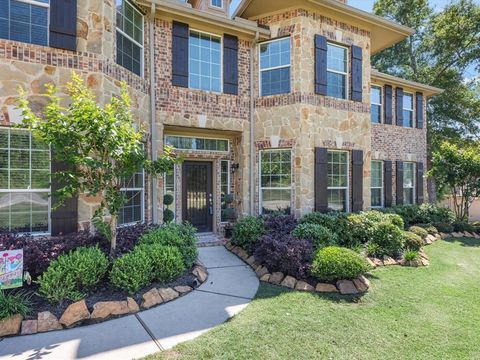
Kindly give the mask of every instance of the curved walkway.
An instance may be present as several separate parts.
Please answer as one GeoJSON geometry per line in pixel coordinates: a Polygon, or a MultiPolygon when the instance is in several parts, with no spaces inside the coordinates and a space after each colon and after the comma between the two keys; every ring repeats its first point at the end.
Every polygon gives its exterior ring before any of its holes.
{"type": "Polygon", "coordinates": [[[242,261],[222,247],[199,248],[199,259],[207,267],[209,274],[207,281],[190,294],[158,307],[125,317],[98,324],[66,330],[4,339],[0,341],[0,359],[32,360],[37,359],[69,360],[74,359],[130,359],[139,358],[161,350],[168,349],[181,342],[193,339],[217,325],[222,323],[245,308],[257,292],[259,282],[254,272],[242,261]]]}

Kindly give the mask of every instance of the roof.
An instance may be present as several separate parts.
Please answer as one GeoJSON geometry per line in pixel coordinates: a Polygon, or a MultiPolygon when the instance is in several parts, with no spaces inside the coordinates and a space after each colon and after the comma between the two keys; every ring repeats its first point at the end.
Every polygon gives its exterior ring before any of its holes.
{"type": "Polygon", "coordinates": [[[361,10],[343,3],[337,0],[242,0],[232,16],[232,18],[243,17],[249,19],[257,19],[264,15],[279,12],[283,10],[301,6],[318,8],[326,16],[330,16],[346,23],[354,25],[371,32],[372,55],[399,42],[414,33],[413,29],[361,10]]]}
{"type": "Polygon", "coordinates": [[[430,97],[440,94],[445,91],[439,88],[412,81],[403,79],[398,77],[380,72],[378,70],[372,69],[371,74],[371,78],[373,79],[404,86],[409,87],[421,91],[425,96],[430,97]]]}

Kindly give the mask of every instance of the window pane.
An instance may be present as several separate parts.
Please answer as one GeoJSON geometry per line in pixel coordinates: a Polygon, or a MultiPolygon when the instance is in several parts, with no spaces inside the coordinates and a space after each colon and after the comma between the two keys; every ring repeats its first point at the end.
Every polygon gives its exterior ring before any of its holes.
{"type": "Polygon", "coordinates": [[[380,104],[382,103],[381,98],[381,88],[377,87],[372,87],[371,92],[371,103],[374,104],[380,104]]]}
{"type": "Polygon", "coordinates": [[[275,211],[290,213],[291,199],[291,150],[279,150],[277,151],[263,151],[260,153],[261,165],[260,183],[261,187],[262,204],[261,205],[262,213],[267,213],[275,211]]]}
{"type": "Polygon", "coordinates": [[[381,106],[379,105],[371,105],[371,119],[372,123],[381,123],[381,106]]]}
{"type": "Polygon", "coordinates": [[[189,41],[189,86],[190,88],[219,92],[221,91],[221,54],[220,50],[221,38],[207,34],[191,31],[189,41]]]}
{"type": "Polygon", "coordinates": [[[267,189],[262,191],[262,214],[267,214],[275,212],[286,214],[290,214],[291,210],[291,189],[267,189]]]}
{"type": "Polygon", "coordinates": [[[332,210],[337,211],[346,212],[347,210],[347,189],[329,189],[328,192],[328,208],[332,210]]]}
{"type": "Polygon", "coordinates": [[[134,73],[141,76],[142,65],[143,61],[142,60],[143,53],[142,49],[143,43],[143,15],[128,2],[130,1],[121,0],[117,0],[117,5],[116,20],[117,28],[123,32],[122,34],[118,29],[116,33],[117,53],[117,63],[134,73]],[[123,35],[124,32],[127,36],[123,35]]]}
{"type": "Polygon", "coordinates": [[[261,86],[261,95],[266,96],[290,93],[290,67],[273,70],[263,71],[261,74],[262,83],[261,86]]]}
{"type": "Polygon", "coordinates": [[[403,110],[403,126],[406,127],[413,127],[413,112],[409,110],[403,110]]]}
{"type": "Polygon", "coordinates": [[[372,161],[371,168],[371,181],[372,187],[382,187],[382,181],[383,183],[382,176],[382,169],[383,163],[380,161],[372,161]]]}
{"type": "Polygon", "coordinates": [[[346,99],[346,75],[331,72],[327,72],[327,95],[330,96],[342,99],[346,99]]]}
{"type": "Polygon", "coordinates": [[[347,72],[347,49],[342,47],[336,46],[332,44],[327,44],[327,69],[345,73],[347,72]]]}
{"type": "Polygon", "coordinates": [[[382,195],[382,190],[377,188],[373,189],[372,187],[371,192],[371,206],[374,207],[381,207],[382,205],[382,198],[381,193],[382,195]]]}
{"type": "Polygon", "coordinates": [[[284,38],[286,39],[277,40],[266,43],[262,43],[260,46],[260,58],[261,70],[263,70],[271,67],[286,66],[290,66],[290,38],[284,38]]]}

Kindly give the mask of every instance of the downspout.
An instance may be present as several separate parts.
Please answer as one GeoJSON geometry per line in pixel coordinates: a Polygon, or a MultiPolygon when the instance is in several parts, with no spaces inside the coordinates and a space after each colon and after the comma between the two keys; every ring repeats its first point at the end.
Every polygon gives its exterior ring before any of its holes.
{"type": "MultiPolygon", "coordinates": [[[[152,2],[151,6],[149,26],[149,60],[150,94],[150,119],[151,141],[151,152],[152,160],[155,161],[158,159],[158,149],[157,144],[158,138],[156,122],[156,105],[155,82],[155,75],[154,32],[154,26],[156,7],[155,3],[152,2]]],[[[151,182],[152,210],[152,223],[157,224],[158,222],[158,179],[154,175],[151,182]]]]}
{"type": "Polygon", "coordinates": [[[255,163],[255,150],[254,139],[255,125],[254,121],[255,115],[254,113],[255,109],[255,82],[254,59],[255,53],[259,37],[259,32],[257,31],[254,39],[252,43],[252,46],[250,54],[250,65],[249,63],[250,71],[250,120],[250,175],[250,206],[249,211],[250,215],[254,215],[255,203],[255,170],[256,172],[255,163]]]}

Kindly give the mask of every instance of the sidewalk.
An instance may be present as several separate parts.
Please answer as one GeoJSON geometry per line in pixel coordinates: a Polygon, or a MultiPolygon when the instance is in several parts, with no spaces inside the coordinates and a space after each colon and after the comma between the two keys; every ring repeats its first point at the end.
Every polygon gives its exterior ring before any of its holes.
{"type": "Polygon", "coordinates": [[[222,247],[208,247],[199,249],[200,259],[208,269],[209,276],[206,282],[189,294],[164,305],[132,315],[98,324],[66,330],[5,339],[0,340],[0,360],[10,359],[21,360],[40,359],[44,360],[97,359],[130,359],[139,358],[172,347],[181,342],[193,339],[217,325],[222,323],[245,308],[257,292],[259,283],[253,271],[239,259],[222,247]]]}

